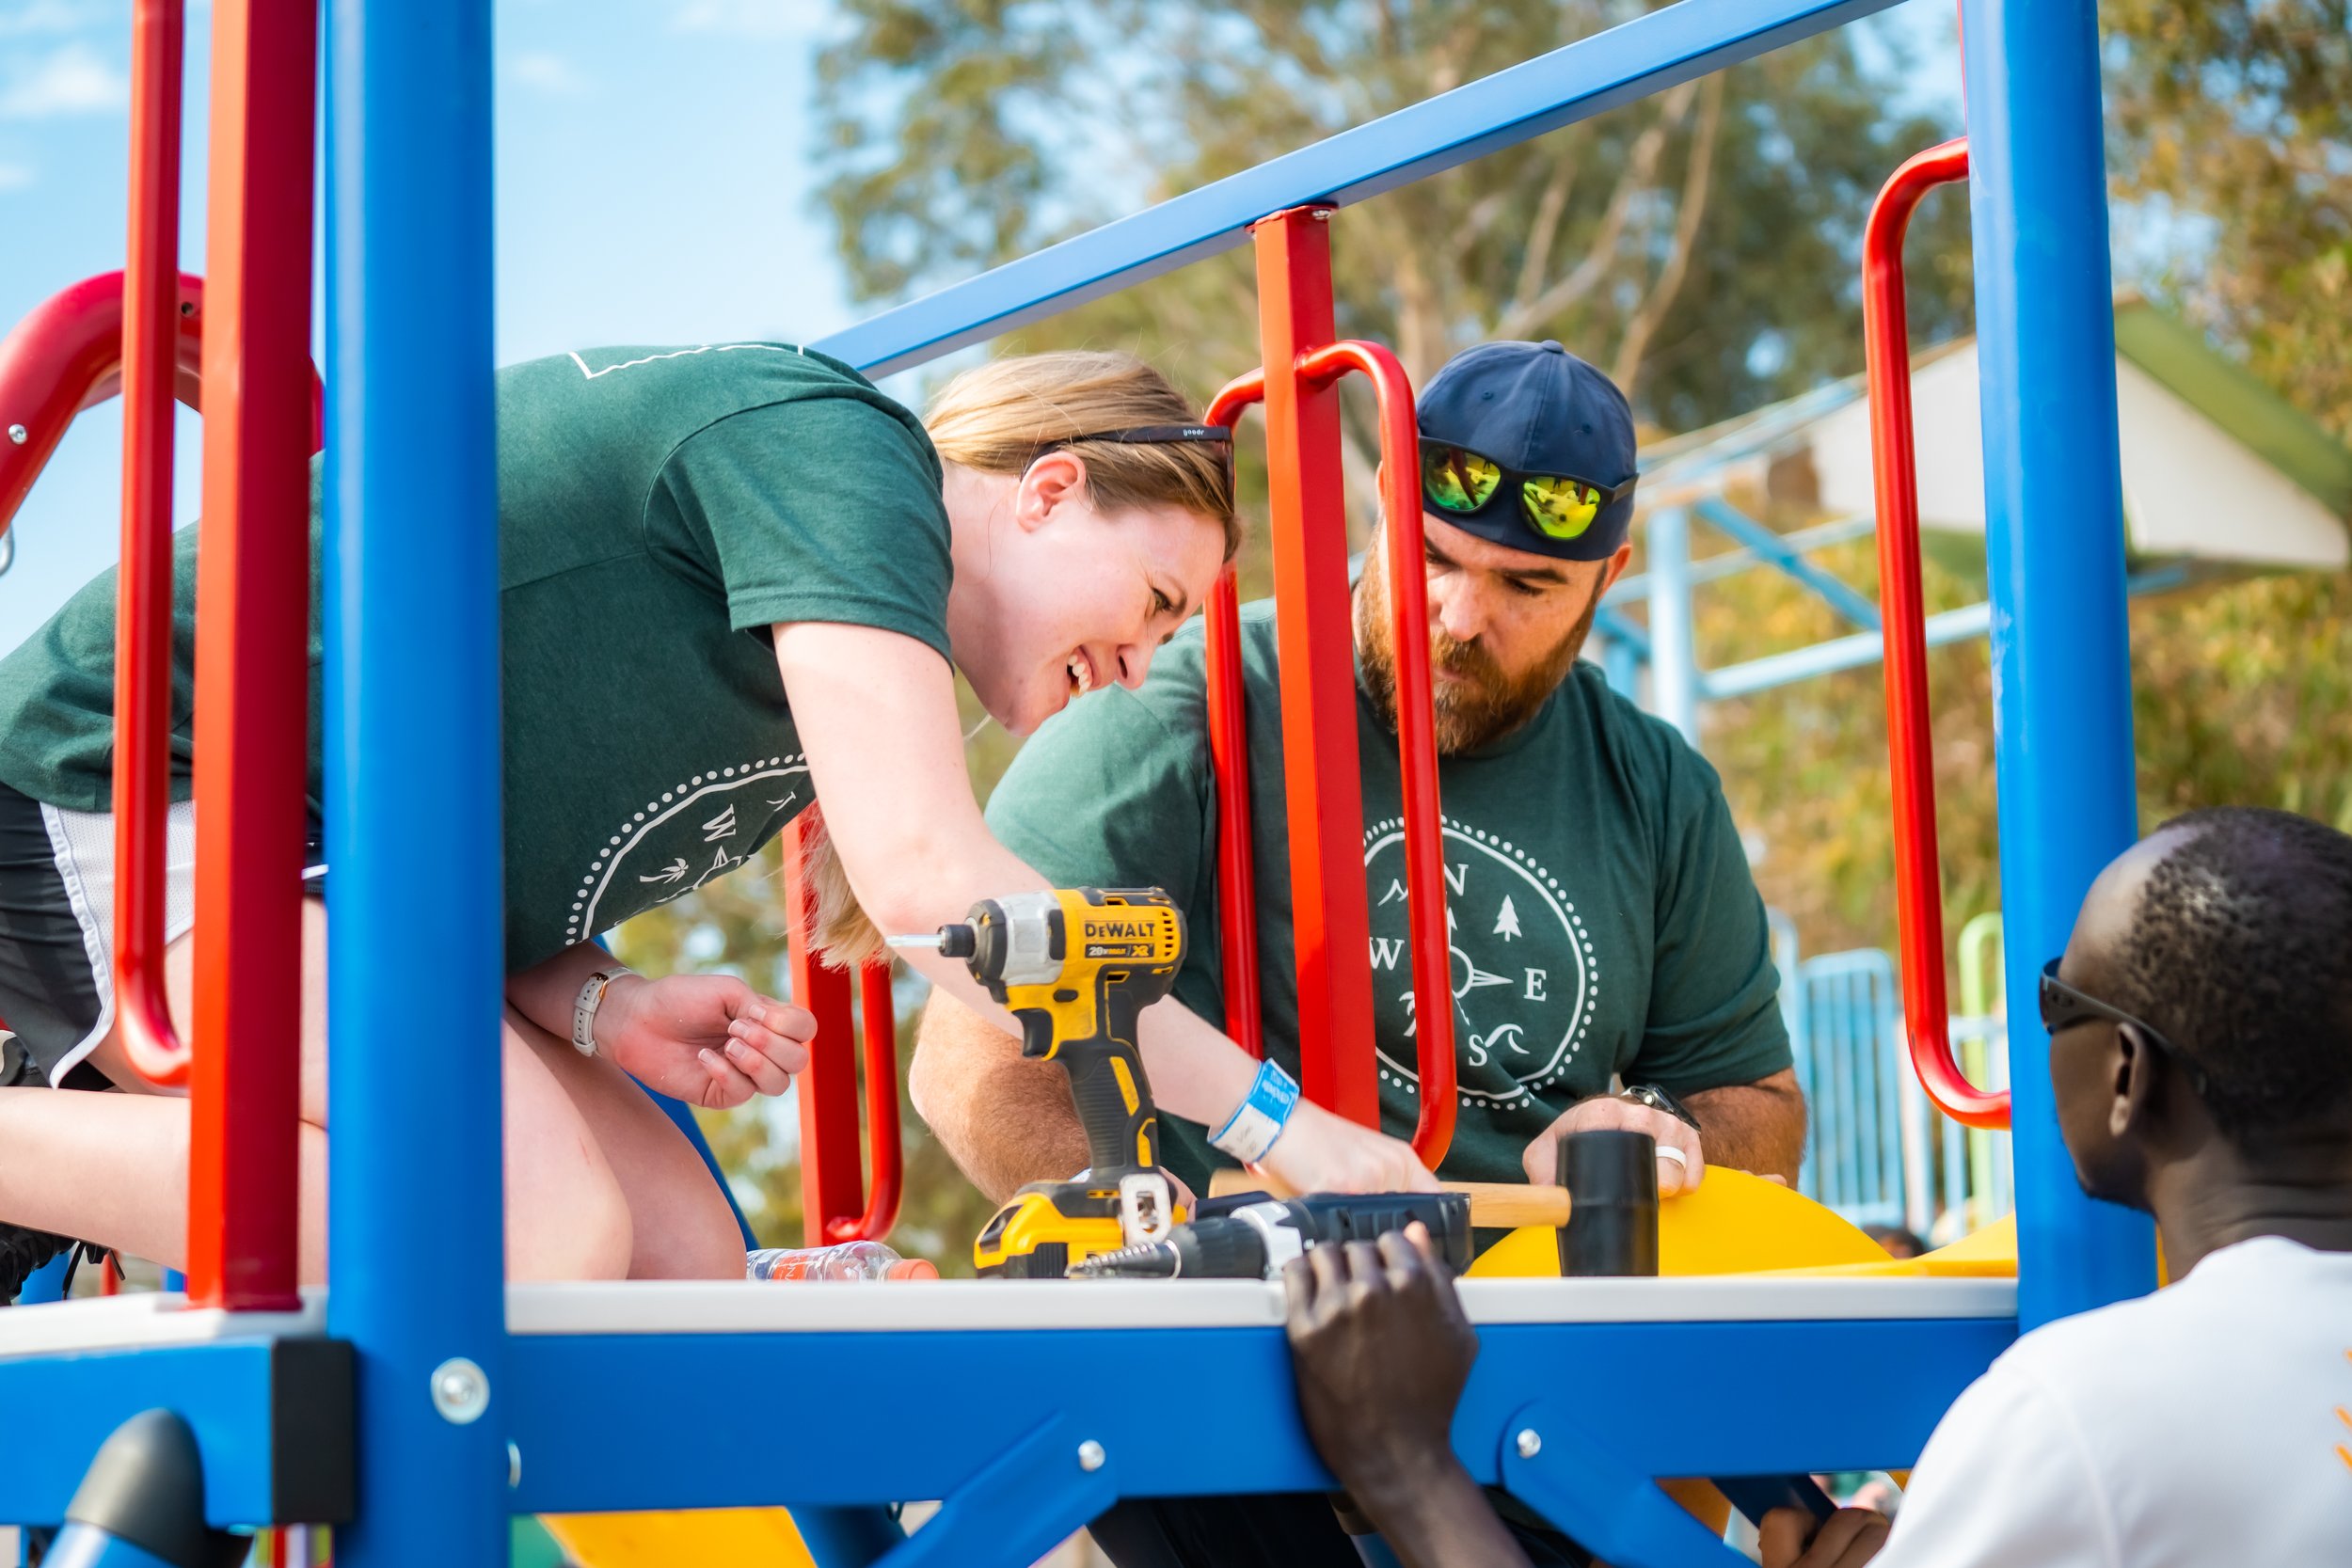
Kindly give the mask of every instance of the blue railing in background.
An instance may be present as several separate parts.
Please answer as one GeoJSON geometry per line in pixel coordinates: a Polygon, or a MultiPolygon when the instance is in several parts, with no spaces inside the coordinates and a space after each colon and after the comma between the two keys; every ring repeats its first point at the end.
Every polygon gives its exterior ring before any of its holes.
{"type": "MultiPolygon", "coordinates": [[[[1934,1111],[1911,1072],[1904,1040],[1899,973],[1889,953],[1870,948],[1804,958],[1791,922],[1775,911],[1771,924],[1782,978],[1781,1000],[1808,1110],[1806,1155],[1800,1176],[1800,1190],[1858,1224],[1901,1226],[1938,1245],[2009,1213],[2013,1205],[2009,1143],[2006,1135],[1976,1134],[1934,1111]]],[[[1978,1080],[1997,1087],[2008,1083],[2005,1023],[1996,1007],[1951,1019],[1951,1038],[1978,1080]]],[[[1992,973],[1998,975],[1998,935],[1990,942],[1992,973]]],[[[1963,996],[1980,996],[1985,988],[1963,984],[1963,996]]]]}

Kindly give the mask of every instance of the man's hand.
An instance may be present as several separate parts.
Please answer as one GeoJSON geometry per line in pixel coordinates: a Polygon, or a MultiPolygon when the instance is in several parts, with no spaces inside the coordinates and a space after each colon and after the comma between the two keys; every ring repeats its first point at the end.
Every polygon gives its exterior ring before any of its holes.
{"type": "Polygon", "coordinates": [[[1376,1241],[1317,1245],[1285,1267],[1286,1329],[1294,1354],[1301,1413],[1320,1455],[1359,1503],[1376,1514],[1380,1497],[1426,1477],[1432,1466],[1453,1463],[1449,1433],[1453,1415],[1477,1352],[1477,1340],[1425,1227],[1416,1222],[1404,1232],[1384,1234],[1376,1241]]]}
{"type": "Polygon", "coordinates": [[[611,983],[597,1010],[595,1028],[599,1053],[657,1091],[707,1109],[736,1107],[757,1094],[781,1095],[809,1061],[805,1044],[816,1032],[816,1020],[809,1012],[758,993],[739,979],[724,975],[675,975],[650,980],[632,974],[611,983]]]}
{"type": "Polygon", "coordinates": [[[1838,1510],[1809,1537],[1816,1521],[1804,1510],[1786,1508],[1768,1512],[1759,1528],[1759,1550],[1762,1568],[1859,1568],[1872,1560],[1883,1546],[1892,1523],[1885,1515],[1867,1509],[1847,1508],[1838,1510]]]}
{"type": "Polygon", "coordinates": [[[1704,1163],[1699,1134],[1681,1119],[1659,1109],[1606,1096],[1583,1100],[1568,1109],[1526,1148],[1521,1163],[1531,1183],[1549,1186],[1559,1183],[1558,1147],[1561,1140],[1572,1132],[1608,1129],[1634,1131],[1650,1134],[1658,1145],[1659,1191],[1661,1198],[1697,1188],[1703,1176],[1704,1163]]]}
{"type": "Polygon", "coordinates": [[[1423,1166],[1409,1144],[1343,1118],[1302,1098],[1294,1108],[1291,1118],[1261,1164],[1263,1169],[1296,1193],[1368,1193],[1439,1190],[1437,1179],[1423,1166]]]}
{"type": "Polygon", "coordinates": [[[1417,1223],[1376,1241],[1318,1245],[1285,1267],[1286,1317],[1301,1411],[1317,1450],[1345,1488],[1351,1510],[1377,1529],[1404,1568],[1528,1568],[1528,1558],[1450,1448],[1450,1425],[1477,1351],[1477,1340],[1425,1227],[1417,1223]]]}

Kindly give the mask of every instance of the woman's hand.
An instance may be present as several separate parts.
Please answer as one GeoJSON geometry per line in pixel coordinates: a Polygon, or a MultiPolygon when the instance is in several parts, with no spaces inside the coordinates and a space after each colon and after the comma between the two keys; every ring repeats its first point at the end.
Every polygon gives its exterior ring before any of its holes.
{"type": "Polygon", "coordinates": [[[805,1044],[816,1032],[816,1020],[807,1011],[761,995],[740,980],[727,975],[675,975],[654,980],[631,974],[613,979],[596,1011],[595,1032],[598,1052],[657,1091],[707,1109],[733,1108],[757,1094],[781,1095],[809,1061],[805,1044]]]}
{"type": "Polygon", "coordinates": [[[1295,1192],[1368,1193],[1438,1190],[1437,1179],[1423,1166],[1407,1143],[1354,1123],[1302,1099],[1294,1109],[1289,1122],[1260,1165],[1295,1192]]]}

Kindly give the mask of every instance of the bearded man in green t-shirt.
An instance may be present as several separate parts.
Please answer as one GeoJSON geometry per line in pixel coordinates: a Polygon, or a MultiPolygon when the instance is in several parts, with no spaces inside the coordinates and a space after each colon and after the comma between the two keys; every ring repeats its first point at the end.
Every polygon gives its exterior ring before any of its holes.
{"type": "MultiPolygon", "coordinates": [[[[1474,1180],[1553,1180],[1558,1137],[1588,1127],[1634,1127],[1658,1138],[1662,1194],[1694,1185],[1706,1162],[1793,1179],[1804,1125],[1763,910],[1715,772],[1672,728],[1613,691],[1580,654],[1602,595],[1627,566],[1636,448],[1627,400],[1603,374],[1551,342],[1486,344],[1460,355],[1429,382],[1419,404],[1431,650],[1452,947],[1459,1108],[1441,1176],[1474,1180]]],[[[996,787],[987,819],[1006,844],[1060,884],[1162,885],[1184,909],[1194,939],[1174,996],[1210,1021],[1222,1019],[1216,866],[1218,828],[1207,737],[1203,643],[1197,624],[1174,640],[1141,688],[1093,693],[1041,728],[996,787]]],[[[1021,1057],[1018,1041],[941,997],[929,1006],[912,1074],[915,1102],[965,1170],[991,1196],[1084,1167],[1088,1150],[1059,1067],[1021,1057]]],[[[1391,1133],[1410,1133],[1419,1113],[1394,721],[1395,667],[1384,549],[1374,547],[1355,593],[1367,879],[1382,1121],[1391,1133]]],[[[1242,610],[1264,1028],[1269,1057],[1296,1070],[1296,1013],[1274,617],[1264,602],[1242,610]]],[[[1166,1160],[1198,1192],[1223,1157],[1200,1126],[1164,1117],[1166,1160]]]]}

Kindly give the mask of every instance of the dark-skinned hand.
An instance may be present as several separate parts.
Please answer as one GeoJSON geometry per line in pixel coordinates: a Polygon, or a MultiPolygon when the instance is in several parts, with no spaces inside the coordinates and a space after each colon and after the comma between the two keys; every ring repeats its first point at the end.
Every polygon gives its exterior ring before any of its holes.
{"type": "Polygon", "coordinates": [[[1363,1242],[1316,1246],[1284,1269],[1288,1337],[1294,1352],[1298,1397],[1307,1428],[1325,1462],[1346,1488],[1366,1504],[1384,1490],[1409,1481],[1434,1462],[1451,1462],[1449,1428],[1477,1350],[1477,1340],[1425,1227],[1417,1222],[1404,1231],[1363,1242]]]}
{"type": "Polygon", "coordinates": [[[1860,1568],[1877,1556],[1886,1539],[1892,1524],[1886,1516],[1869,1509],[1840,1508],[1814,1532],[1815,1519],[1804,1510],[1788,1508],[1768,1512],[1759,1528],[1759,1554],[1763,1568],[1860,1568]]]}

